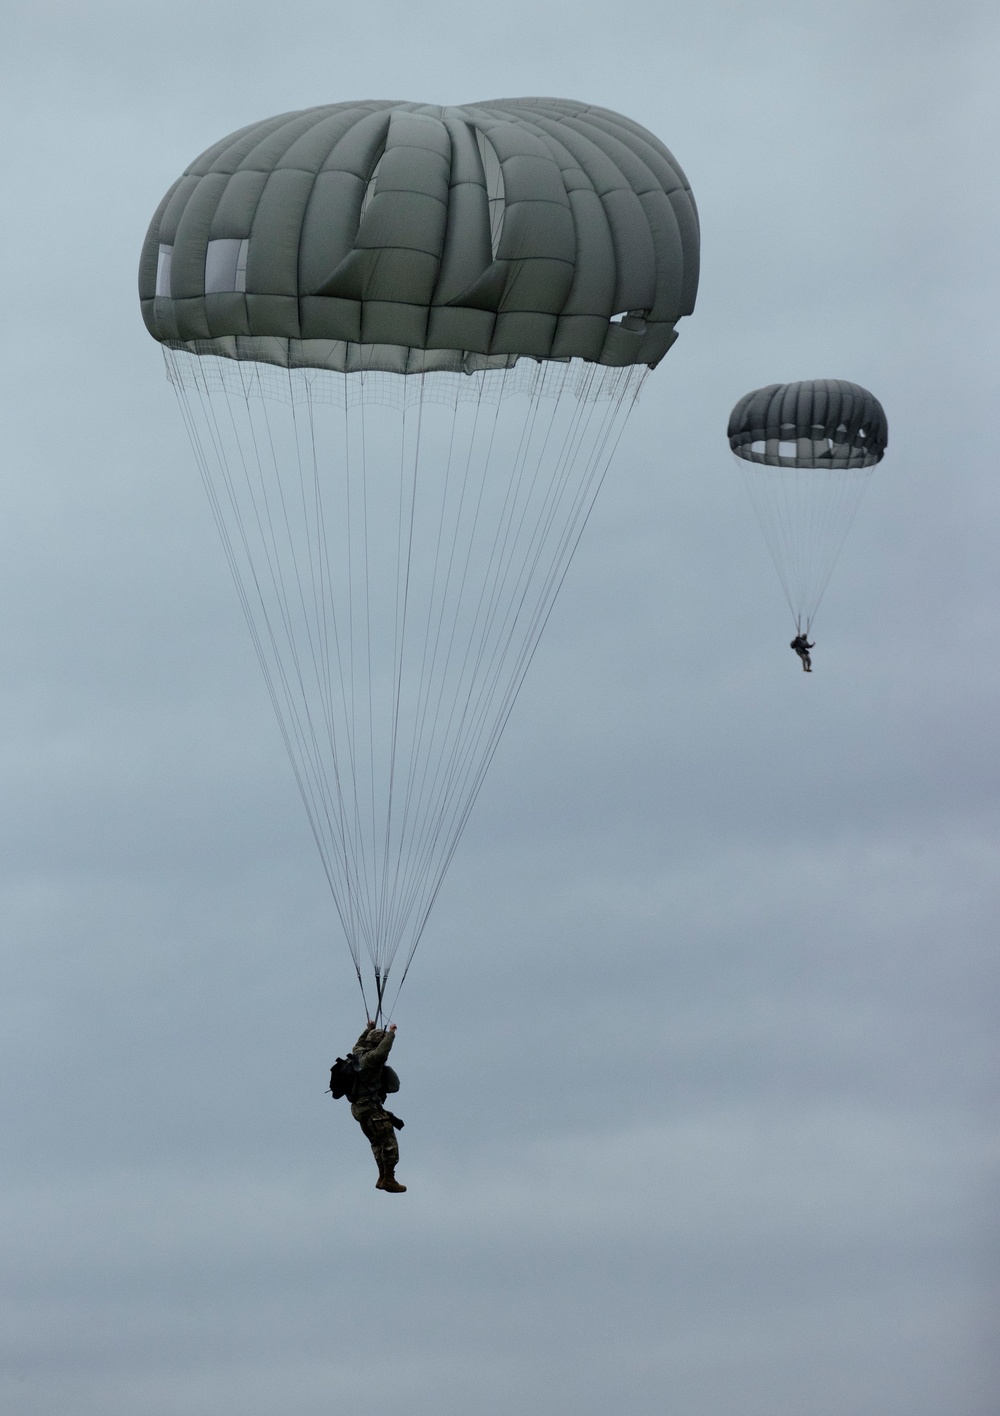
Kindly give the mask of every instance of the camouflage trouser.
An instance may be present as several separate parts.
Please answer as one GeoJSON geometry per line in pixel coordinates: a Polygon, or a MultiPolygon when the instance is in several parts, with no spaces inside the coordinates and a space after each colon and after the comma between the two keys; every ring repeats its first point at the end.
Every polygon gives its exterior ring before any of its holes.
{"type": "Polygon", "coordinates": [[[352,1114],[359,1124],[364,1134],[369,1141],[381,1175],[391,1174],[399,1160],[399,1150],[394,1128],[388,1113],[380,1106],[374,1103],[355,1103],[351,1108],[352,1114]]]}

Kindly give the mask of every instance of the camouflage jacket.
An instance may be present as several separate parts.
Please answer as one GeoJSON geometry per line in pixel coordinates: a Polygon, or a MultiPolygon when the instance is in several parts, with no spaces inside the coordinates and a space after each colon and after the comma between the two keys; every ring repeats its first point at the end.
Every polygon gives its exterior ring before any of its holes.
{"type": "Polygon", "coordinates": [[[383,1084],[383,1069],[396,1034],[373,1026],[366,1027],[351,1052],[357,1077],[352,1091],[352,1110],[356,1106],[367,1108],[374,1105],[381,1106],[385,1098],[386,1090],[383,1084]]]}

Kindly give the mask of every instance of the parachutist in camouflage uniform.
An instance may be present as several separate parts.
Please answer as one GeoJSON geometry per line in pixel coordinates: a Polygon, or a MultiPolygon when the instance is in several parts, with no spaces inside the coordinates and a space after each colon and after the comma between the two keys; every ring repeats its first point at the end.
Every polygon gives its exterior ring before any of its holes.
{"type": "Polygon", "coordinates": [[[393,1071],[385,1065],[395,1037],[395,1024],[383,1031],[370,1020],[351,1052],[356,1076],[351,1091],[351,1112],[369,1141],[379,1169],[377,1188],[393,1193],[405,1193],[406,1187],[395,1180],[395,1167],[398,1162],[399,1153],[395,1130],[404,1124],[383,1106],[389,1091],[398,1089],[398,1079],[393,1071]]]}
{"type": "Polygon", "coordinates": [[[806,634],[800,632],[790,643],[790,647],[798,654],[802,661],[802,667],[805,672],[812,672],[810,650],[816,645],[809,642],[806,634]]]}

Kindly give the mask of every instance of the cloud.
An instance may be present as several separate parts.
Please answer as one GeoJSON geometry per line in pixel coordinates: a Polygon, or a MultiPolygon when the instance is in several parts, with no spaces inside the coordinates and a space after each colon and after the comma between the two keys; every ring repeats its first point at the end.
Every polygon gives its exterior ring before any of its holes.
{"type": "Polygon", "coordinates": [[[532,1409],[591,1416],[631,1405],[701,1416],[984,1416],[997,1387],[980,1338],[997,1283],[986,1197],[995,1186],[996,663],[992,317],[997,210],[981,152],[995,121],[995,7],[642,5],[594,6],[340,10],[324,6],[44,4],[16,9],[6,33],[3,267],[0,765],[0,1108],[5,1144],[0,1404],[22,1416],[360,1410],[390,1401],[417,1416],[532,1409]],[[137,317],[134,264],[150,212],[183,165],[218,136],[266,113],[370,92],[458,103],[499,93],[568,92],[627,111],[665,137],[691,178],[704,222],[704,276],[697,311],[643,393],[399,1000],[403,1197],[376,1193],[372,1157],[345,1108],[324,1095],[325,1068],[355,1037],[362,1004],[161,364],[137,317]],[[797,672],[783,602],[721,436],[734,398],[770,380],[832,375],[868,383],[889,410],[890,446],[822,606],[813,681],[797,672]]]}

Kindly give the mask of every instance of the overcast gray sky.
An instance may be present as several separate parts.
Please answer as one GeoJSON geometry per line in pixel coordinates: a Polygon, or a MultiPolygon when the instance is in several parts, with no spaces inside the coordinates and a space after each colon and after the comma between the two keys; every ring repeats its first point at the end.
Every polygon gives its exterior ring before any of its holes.
{"type": "Polygon", "coordinates": [[[1000,21],[993,3],[854,3],[400,3],[36,0],[7,6],[3,50],[0,559],[0,1109],[0,1409],[15,1416],[312,1416],[393,1409],[419,1416],[608,1416],[628,1409],[698,1416],[992,1416],[996,1412],[998,703],[996,386],[1000,21]],[[534,94],[575,98],[624,111],[663,138],[688,173],[703,219],[703,276],[696,312],[645,387],[396,1010],[405,1198],[376,1194],[371,1156],[344,1106],[324,1096],[326,1066],[356,1035],[361,1000],[159,355],[139,319],[134,270],[158,198],[195,154],[232,129],[286,109],[372,96],[449,104],[534,94]],[[723,439],[729,406],[750,387],[811,376],[855,379],[883,400],[891,439],[822,608],[811,680],[788,652],[788,612],[723,439]]]}

